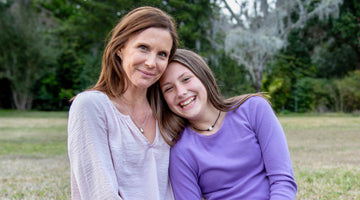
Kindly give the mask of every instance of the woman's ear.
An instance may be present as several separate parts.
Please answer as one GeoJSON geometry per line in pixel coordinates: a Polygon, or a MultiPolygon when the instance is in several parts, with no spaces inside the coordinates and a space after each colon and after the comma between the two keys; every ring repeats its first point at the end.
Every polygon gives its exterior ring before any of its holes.
{"type": "Polygon", "coordinates": [[[122,59],[122,55],[121,50],[120,48],[116,53],[120,59],[122,59]]]}

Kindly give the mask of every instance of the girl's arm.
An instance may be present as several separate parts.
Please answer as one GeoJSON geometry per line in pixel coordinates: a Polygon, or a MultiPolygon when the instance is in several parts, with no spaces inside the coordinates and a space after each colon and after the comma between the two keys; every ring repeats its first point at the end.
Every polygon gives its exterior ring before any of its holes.
{"type": "Polygon", "coordinates": [[[201,200],[201,190],[197,182],[197,175],[195,169],[191,166],[190,159],[186,153],[182,152],[178,152],[176,149],[172,148],[170,155],[170,165],[169,169],[171,182],[175,198],[175,200],[201,200]]]}
{"type": "Polygon", "coordinates": [[[286,138],[282,127],[273,110],[269,103],[264,98],[256,97],[251,99],[253,104],[252,109],[249,113],[251,113],[251,121],[259,142],[261,148],[266,170],[267,175],[270,181],[270,199],[282,200],[295,199],[297,189],[297,185],[294,178],[294,175],[286,138]]]}

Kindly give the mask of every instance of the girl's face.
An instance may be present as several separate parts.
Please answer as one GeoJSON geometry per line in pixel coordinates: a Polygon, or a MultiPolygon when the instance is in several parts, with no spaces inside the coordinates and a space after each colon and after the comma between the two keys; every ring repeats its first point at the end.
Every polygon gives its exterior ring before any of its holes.
{"type": "Polygon", "coordinates": [[[131,37],[126,43],[124,47],[117,51],[118,56],[122,59],[122,66],[129,80],[129,87],[142,88],[146,89],[154,83],[160,78],[167,66],[170,52],[172,47],[172,38],[168,30],[160,28],[153,28],[153,27],[144,30],[138,34],[131,37]]]}
{"type": "Polygon", "coordinates": [[[181,64],[177,62],[171,62],[168,66],[160,80],[160,87],[164,97],[170,109],[176,114],[191,121],[195,121],[206,115],[209,105],[207,95],[207,91],[202,83],[188,68],[181,64]]]}

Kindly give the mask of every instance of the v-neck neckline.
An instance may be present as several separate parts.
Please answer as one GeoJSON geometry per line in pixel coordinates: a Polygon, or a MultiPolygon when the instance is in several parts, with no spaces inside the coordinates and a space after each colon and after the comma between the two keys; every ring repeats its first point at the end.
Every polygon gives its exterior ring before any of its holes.
{"type": "Polygon", "coordinates": [[[145,140],[147,145],[151,146],[150,147],[155,145],[158,140],[159,131],[158,122],[155,118],[156,127],[155,132],[155,137],[152,143],[150,142],[148,138],[143,135],[129,115],[124,114],[119,111],[116,107],[114,103],[112,102],[110,98],[107,99],[111,102],[109,102],[113,107],[116,111],[116,113],[120,115],[121,117],[126,118],[129,123],[130,123],[132,128],[131,130],[135,130],[136,134],[141,136],[138,136],[144,139],[142,140],[145,140]]]}

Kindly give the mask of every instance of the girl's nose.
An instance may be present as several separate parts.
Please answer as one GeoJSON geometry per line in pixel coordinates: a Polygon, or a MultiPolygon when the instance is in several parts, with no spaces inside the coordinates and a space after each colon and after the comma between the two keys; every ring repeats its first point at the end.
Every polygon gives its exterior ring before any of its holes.
{"type": "Polygon", "coordinates": [[[185,87],[181,86],[177,86],[177,94],[179,97],[183,96],[187,94],[187,89],[185,87]]]}

